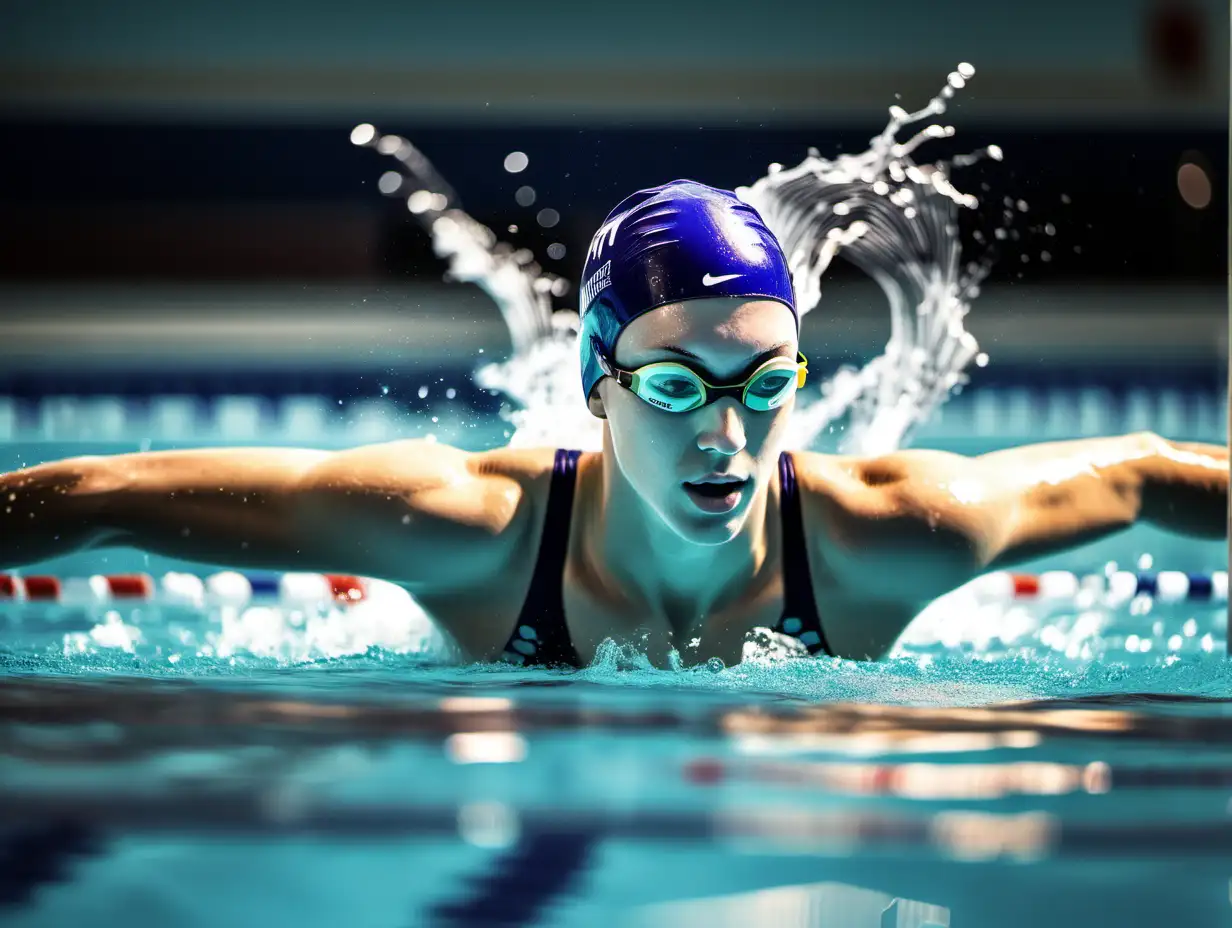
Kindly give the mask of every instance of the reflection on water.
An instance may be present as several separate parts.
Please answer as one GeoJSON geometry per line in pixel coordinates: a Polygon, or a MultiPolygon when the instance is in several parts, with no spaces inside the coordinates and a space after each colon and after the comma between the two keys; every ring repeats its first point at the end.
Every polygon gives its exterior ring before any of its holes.
{"type": "MultiPolygon", "coordinates": [[[[1032,873],[1058,887],[1055,900],[1100,896],[1100,869],[1111,861],[1125,874],[1137,865],[1184,858],[1191,866],[1173,890],[1206,899],[1213,883],[1205,860],[1221,866],[1232,849],[1226,799],[1232,786],[1232,700],[1122,694],[966,708],[805,701],[767,693],[599,685],[565,675],[526,675],[507,681],[440,667],[391,686],[350,687],[344,678],[312,687],[295,678],[168,680],[10,677],[0,685],[0,854],[42,854],[46,863],[0,877],[0,909],[20,905],[54,925],[81,887],[56,895],[47,884],[72,882],[88,857],[87,873],[119,871],[171,842],[189,859],[206,861],[217,842],[238,843],[245,868],[274,867],[260,847],[316,868],[356,848],[376,866],[393,847],[453,863],[450,877],[408,889],[400,902],[413,924],[707,924],[716,908],[782,920],[743,923],[818,925],[817,914],[850,913],[843,925],[948,924],[934,915],[982,912],[968,886],[975,873],[1012,893],[1032,873]],[[904,912],[933,912],[925,921],[865,921],[871,901],[904,912]],[[488,906],[527,908],[523,921],[483,921],[474,914],[488,906]]],[[[247,889],[252,899],[269,898],[268,877],[247,889]]],[[[117,887],[97,881],[85,890],[113,899],[117,887]]],[[[1038,924],[1007,911],[997,925],[1038,924]]],[[[1120,889],[1104,903],[1130,905],[1120,889]]]]}

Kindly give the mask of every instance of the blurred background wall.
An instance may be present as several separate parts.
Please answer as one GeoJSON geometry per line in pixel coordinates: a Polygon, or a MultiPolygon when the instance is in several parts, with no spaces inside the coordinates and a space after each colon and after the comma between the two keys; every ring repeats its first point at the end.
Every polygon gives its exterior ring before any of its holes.
{"type": "MultiPolygon", "coordinates": [[[[684,175],[725,187],[752,182],[771,162],[796,163],[812,145],[825,155],[862,150],[893,104],[921,107],[960,60],[978,71],[945,118],[959,135],[933,146],[939,157],[997,142],[1007,158],[960,172],[959,185],[985,202],[962,222],[967,233],[998,218],[1005,197],[1028,204],[1020,240],[1008,242],[968,322],[991,360],[920,442],[957,448],[1148,427],[1176,437],[1222,439],[1226,428],[1229,7],[1219,0],[1040,0],[1031,4],[933,3],[568,3],[215,0],[3,0],[0,48],[0,430],[6,467],[81,447],[113,448],[210,441],[283,441],[330,445],[439,430],[446,403],[491,422],[500,400],[473,388],[468,372],[509,349],[501,318],[478,290],[442,282],[443,267],[402,203],[378,194],[382,158],[349,144],[350,128],[363,121],[408,137],[437,164],[472,214],[571,280],[597,221],[628,191],[684,175]],[[503,168],[513,150],[530,159],[519,174],[503,168]]],[[[816,370],[866,360],[882,348],[890,322],[879,291],[840,261],[803,336],[816,370]]],[[[452,429],[442,437],[473,447],[502,439],[500,429],[452,429]]]]}

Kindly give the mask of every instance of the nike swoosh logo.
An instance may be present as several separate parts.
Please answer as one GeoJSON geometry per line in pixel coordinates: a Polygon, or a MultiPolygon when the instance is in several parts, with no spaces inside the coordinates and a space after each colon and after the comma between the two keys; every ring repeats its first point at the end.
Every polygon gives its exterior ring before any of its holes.
{"type": "Polygon", "coordinates": [[[713,276],[707,273],[702,279],[703,286],[709,287],[744,275],[739,273],[717,276],[713,276]]]}

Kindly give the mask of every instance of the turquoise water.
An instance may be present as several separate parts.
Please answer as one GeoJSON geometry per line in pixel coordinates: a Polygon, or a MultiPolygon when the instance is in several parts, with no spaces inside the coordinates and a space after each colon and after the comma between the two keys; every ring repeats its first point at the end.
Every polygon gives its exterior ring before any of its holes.
{"type": "MultiPolygon", "coordinates": [[[[984,609],[957,593],[922,616],[895,657],[875,665],[826,659],[664,671],[611,648],[578,673],[447,665],[409,605],[299,617],[123,610],[118,615],[7,613],[0,624],[0,924],[17,926],[258,925],[727,925],[956,926],[1217,925],[1231,923],[1232,673],[1226,660],[1226,608],[1199,604],[984,609]],[[105,631],[117,623],[140,634],[119,640],[105,631]]],[[[1102,572],[1107,564],[1200,571],[1225,568],[1225,548],[1139,530],[1034,566],[1102,572]]],[[[186,566],[132,552],[98,552],[50,565],[64,574],[186,566]]]]}

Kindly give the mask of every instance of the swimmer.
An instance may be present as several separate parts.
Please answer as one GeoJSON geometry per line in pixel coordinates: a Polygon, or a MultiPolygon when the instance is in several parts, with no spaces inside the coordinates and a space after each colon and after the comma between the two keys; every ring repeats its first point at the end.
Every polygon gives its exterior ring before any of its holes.
{"type": "Polygon", "coordinates": [[[0,476],[0,566],[13,567],[84,549],[115,545],[235,567],[347,573],[387,579],[409,590],[467,660],[581,667],[607,638],[635,647],[663,666],[674,649],[687,664],[715,658],[735,665],[754,629],[766,628],[795,651],[857,659],[881,658],[926,604],[985,571],[1068,549],[1143,522],[1196,537],[1219,538],[1227,532],[1228,454],[1221,446],[1175,443],[1149,433],[1020,447],[975,457],[919,449],[870,458],[784,451],[786,428],[808,364],[798,351],[799,323],[786,256],[755,210],[731,194],[686,180],[635,193],[616,207],[595,235],[587,256],[580,298],[582,388],[591,412],[604,420],[602,452],[508,448],[472,453],[416,439],[333,452],[266,448],[162,452],[74,458],[0,476]]]}

